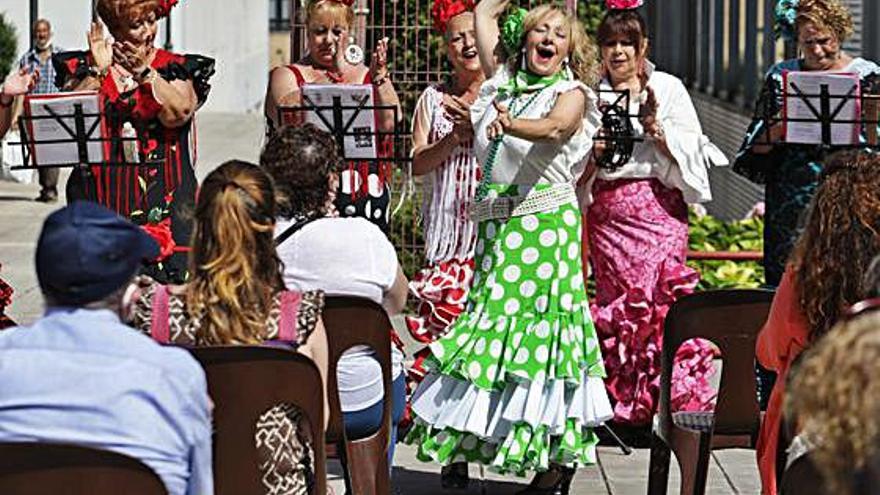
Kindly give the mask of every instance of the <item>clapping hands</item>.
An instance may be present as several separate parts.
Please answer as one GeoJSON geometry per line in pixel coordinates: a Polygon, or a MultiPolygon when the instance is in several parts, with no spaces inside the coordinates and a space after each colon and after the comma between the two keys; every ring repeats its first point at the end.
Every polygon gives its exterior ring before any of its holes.
{"type": "Polygon", "coordinates": [[[453,122],[453,134],[458,143],[465,142],[473,137],[473,126],[470,117],[470,104],[462,98],[452,95],[444,97],[444,108],[448,117],[453,122]]]}

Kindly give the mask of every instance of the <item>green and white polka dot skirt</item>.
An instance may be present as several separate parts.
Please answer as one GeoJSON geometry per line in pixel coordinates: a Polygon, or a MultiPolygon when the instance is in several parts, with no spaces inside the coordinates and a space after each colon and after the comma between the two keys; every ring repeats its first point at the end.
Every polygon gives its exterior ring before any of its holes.
{"type": "MultiPolygon", "coordinates": [[[[506,219],[489,220],[479,224],[475,275],[467,309],[444,337],[431,345],[432,355],[426,363],[430,373],[420,385],[412,402],[416,421],[405,442],[418,446],[419,459],[444,464],[463,461],[484,463],[497,472],[523,475],[528,471],[545,471],[551,462],[571,466],[595,463],[596,436],[591,429],[613,416],[602,380],[605,374],[585,292],[581,262],[581,215],[575,202],[549,211],[506,219]]],[[[491,185],[489,196],[511,196],[520,194],[518,185],[491,185]]]]}

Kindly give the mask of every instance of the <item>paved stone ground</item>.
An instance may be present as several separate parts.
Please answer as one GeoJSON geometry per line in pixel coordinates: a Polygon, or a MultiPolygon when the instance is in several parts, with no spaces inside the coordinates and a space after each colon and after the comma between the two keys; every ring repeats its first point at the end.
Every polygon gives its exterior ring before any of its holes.
{"type": "MultiPolygon", "coordinates": [[[[17,293],[8,314],[21,323],[31,322],[40,316],[43,306],[33,267],[34,250],[42,220],[60,204],[46,205],[31,201],[38,193],[38,185],[23,185],[0,181],[0,261],[3,278],[12,284],[17,293]]],[[[226,160],[234,158],[256,161],[262,141],[263,128],[261,119],[254,115],[199,114],[199,178],[203,177],[214,167],[226,160]]],[[[601,446],[599,450],[599,465],[580,469],[576,476],[571,493],[581,495],[603,494],[632,495],[645,493],[647,485],[648,449],[636,449],[631,456],[623,456],[617,448],[601,446]]],[[[394,480],[400,494],[422,494],[459,493],[463,495],[490,494],[507,495],[523,488],[527,480],[511,477],[501,477],[485,472],[485,482],[480,482],[480,471],[471,466],[472,484],[467,491],[447,492],[439,488],[439,467],[417,461],[412,447],[399,444],[395,458],[394,480]]],[[[758,494],[760,489],[753,451],[731,450],[715,452],[710,468],[708,493],[713,494],[758,494]]],[[[330,463],[330,482],[338,495],[344,492],[339,465],[330,463]]],[[[671,469],[670,494],[678,491],[677,466],[671,469]]],[[[411,342],[408,348],[416,349],[411,342]]]]}

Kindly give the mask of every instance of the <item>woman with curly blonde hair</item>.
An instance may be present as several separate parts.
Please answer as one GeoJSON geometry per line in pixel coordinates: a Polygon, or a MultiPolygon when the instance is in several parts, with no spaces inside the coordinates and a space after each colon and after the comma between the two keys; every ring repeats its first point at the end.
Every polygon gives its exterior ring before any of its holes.
{"type": "Polygon", "coordinates": [[[524,493],[567,493],[576,466],[595,463],[596,436],[592,429],[612,415],[602,382],[604,369],[584,287],[580,255],[581,217],[574,188],[598,125],[595,94],[590,87],[597,81],[597,49],[575,17],[556,7],[544,5],[527,12],[518,8],[501,22],[510,0],[480,0],[475,9],[476,46],[485,80],[469,111],[474,130],[474,150],[483,172],[470,213],[477,226],[474,281],[468,296],[468,307],[443,337],[432,343],[424,366],[429,372],[415,393],[412,409],[416,419],[407,441],[418,446],[418,458],[444,465],[464,461],[485,464],[500,472],[539,473],[524,493]]]}
{"type": "Polygon", "coordinates": [[[778,62],[767,71],[763,92],[756,105],[755,115],[734,163],[734,170],[756,184],[765,184],[765,199],[764,262],[767,286],[777,286],[780,282],[786,263],[800,232],[799,221],[815,190],[827,149],[819,144],[789,144],[785,142],[783,122],[776,122],[768,129],[769,123],[765,121],[765,114],[777,116],[783,111],[783,74],[788,71],[837,72],[855,73],[860,77],[862,86],[869,89],[876,84],[880,75],[880,67],[872,61],[850,55],[843,50],[843,44],[854,32],[852,15],[840,0],[778,0],[776,10],[776,35],[797,44],[799,57],[778,62]]]}
{"type": "Polygon", "coordinates": [[[764,494],[776,494],[776,463],[786,377],[792,364],[803,351],[827,333],[848,307],[865,297],[868,291],[861,277],[880,250],[880,156],[870,152],[844,151],[830,156],[819,180],[819,186],[810,206],[810,212],[804,232],[799,239],[776,293],[768,320],[759,335],[756,350],[759,364],[779,374],[779,379],[772,391],[757,446],[758,460],[764,494]]]}
{"type": "Polygon", "coordinates": [[[830,493],[845,495],[860,492],[857,481],[869,468],[869,462],[876,460],[880,438],[880,380],[876,380],[880,372],[880,312],[873,310],[848,320],[840,322],[813,348],[807,351],[791,381],[791,392],[786,401],[786,415],[796,420],[799,427],[799,434],[810,446],[809,453],[822,476],[830,493]],[[827,370],[835,370],[832,377],[827,370]]]}

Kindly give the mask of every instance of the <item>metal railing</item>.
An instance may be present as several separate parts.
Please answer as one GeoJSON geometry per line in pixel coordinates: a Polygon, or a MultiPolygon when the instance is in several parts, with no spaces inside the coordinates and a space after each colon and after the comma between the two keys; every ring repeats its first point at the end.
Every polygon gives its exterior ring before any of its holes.
{"type": "Polygon", "coordinates": [[[773,31],[773,13],[776,0],[663,0],[663,2],[648,2],[646,12],[652,44],[651,57],[661,68],[678,76],[691,88],[702,91],[750,111],[759,93],[764,72],[776,61],[787,55],[792,55],[794,48],[776,40],[773,31]]]}

